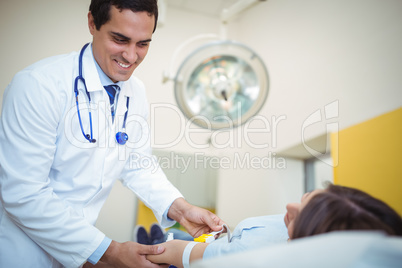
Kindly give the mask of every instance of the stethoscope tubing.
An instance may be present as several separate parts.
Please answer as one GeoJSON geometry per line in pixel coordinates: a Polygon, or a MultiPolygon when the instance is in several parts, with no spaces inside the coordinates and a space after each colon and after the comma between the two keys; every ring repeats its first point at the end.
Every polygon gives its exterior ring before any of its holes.
{"type": "MultiPolygon", "coordinates": [[[[80,127],[83,135],[90,143],[94,143],[97,141],[93,137],[92,117],[91,110],[91,98],[87,88],[85,80],[82,74],[82,62],[83,54],[89,43],[88,43],[83,46],[80,52],[79,59],[79,75],[75,78],[74,85],[74,89],[76,100],[76,104],[79,121],[80,127]],[[90,130],[90,134],[86,134],[83,127],[79,108],[78,95],[79,95],[78,88],[78,84],[80,80],[83,83],[86,94],[88,98],[89,108],[89,116],[90,130]]],[[[119,144],[123,145],[128,141],[128,136],[124,131],[116,133],[116,140],[119,144]]],[[[129,105],[129,97],[127,97],[126,105],[127,109],[124,116],[123,127],[123,131],[125,128],[127,117],[129,105]]]]}

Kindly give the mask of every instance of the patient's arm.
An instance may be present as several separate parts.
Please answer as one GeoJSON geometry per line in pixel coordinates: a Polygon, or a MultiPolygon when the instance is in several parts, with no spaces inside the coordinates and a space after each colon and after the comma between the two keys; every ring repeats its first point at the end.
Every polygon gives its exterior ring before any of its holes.
{"type": "MultiPolygon", "coordinates": [[[[161,254],[157,255],[147,255],[147,259],[154,263],[163,264],[168,264],[173,265],[180,268],[183,267],[182,262],[182,255],[185,248],[190,241],[176,240],[172,240],[161,244],[160,245],[165,247],[165,251],[161,254]]],[[[210,244],[206,243],[199,243],[192,249],[190,257],[190,262],[197,260],[202,258],[205,248],[210,244]]]]}

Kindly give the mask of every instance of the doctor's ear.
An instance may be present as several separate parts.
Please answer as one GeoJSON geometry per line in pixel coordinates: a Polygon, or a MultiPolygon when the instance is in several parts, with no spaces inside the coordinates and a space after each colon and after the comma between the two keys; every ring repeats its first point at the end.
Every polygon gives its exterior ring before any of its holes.
{"type": "Polygon", "coordinates": [[[89,10],[88,15],[88,24],[89,30],[91,34],[92,36],[96,30],[96,28],[95,24],[94,19],[91,12],[89,10]]]}

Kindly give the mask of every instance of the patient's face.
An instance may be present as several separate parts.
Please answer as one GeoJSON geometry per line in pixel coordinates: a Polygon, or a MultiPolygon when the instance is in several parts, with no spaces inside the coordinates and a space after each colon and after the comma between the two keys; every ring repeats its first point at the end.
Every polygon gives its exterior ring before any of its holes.
{"type": "Polygon", "coordinates": [[[299,214],[301,210],[304,208],[311,198],[319,193],[324,191],[325,190],[318,189],[311,192],[304,194],[301,199],[301,203],[290,203],[286,205],[287,212],[284,219],[286,225],[288,229],[289,238],[292,238],[292,236],[294,228],[294,222],[296,218],[299,214]]]}

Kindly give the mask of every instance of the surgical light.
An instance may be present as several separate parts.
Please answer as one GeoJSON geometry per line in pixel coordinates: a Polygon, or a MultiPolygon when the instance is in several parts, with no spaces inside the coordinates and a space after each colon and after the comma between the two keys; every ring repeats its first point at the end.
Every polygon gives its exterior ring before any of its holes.
{"type": "Polygon", "coordinates": [[[174,88],[176,100],[184,115],[201,127],[216,129],[234,127],[241,125],[257,113],[262,107],[267,97],[268,91],[268,75],[264,63],[258,55],[245,45],[232,41],[218,41],[208,43],[196,50],[185,59],[179,68],[176,74],[174,88]]]}
{"type": "MultiPolygon", "coordinates": [[[[164,75],[164,81],[173,80],[175,97],[178,105],[185,116],[190,120],[201,127],[212,129],[230,128],[240,126],[258,113],[266,101],[269,89],[269,83],[268,72],[262,59],[249,47],[241,43],[226,39],[226,33],[222,30],[222,36],[210,35],[199,35],[188,40],[176,49],[172,57],[170,68],[164,75]],[[197,48],[185,58],[178,68],[176,73],[172,73],[172,66],[177,57],[182,54],[183,48],[198,40],[207,38],[215,39],[197,48]]],[[[222,29],[224,31],[228,20],[245,9],[262,1],[260,0],[240,0],[230,8],[223,10],[221,15],[222,29]]]]}

